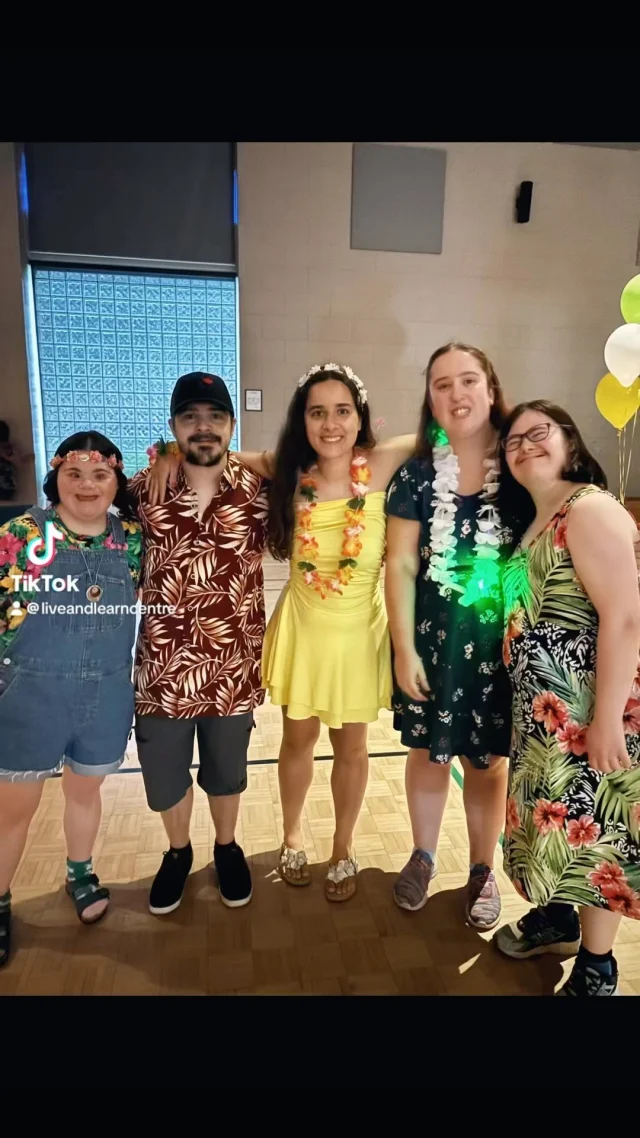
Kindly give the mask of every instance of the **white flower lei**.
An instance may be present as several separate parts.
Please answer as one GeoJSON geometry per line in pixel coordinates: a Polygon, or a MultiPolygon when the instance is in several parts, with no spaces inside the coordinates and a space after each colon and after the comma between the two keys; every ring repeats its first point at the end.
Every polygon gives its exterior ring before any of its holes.
{"type": "MultiPolygon", "coordinates": [[[[434,496],[432,500],[435,510],[431,521],[430,536],[431,554],[427,576],[440,585],[439,594],[444,595],[451,589],[463,594],[464,590],[455,580],[457,538],[455,534],[455,522],[459,473],[459,460],[450,445],[436,445],[433,449],[433,463],[436,473],[433,483],[434,496]]],[[[484,460],[486,474],[480,498],[483,503],[478,511],[474,553],[477,558],[495,558],[500,542],[500,532],[501,524],[495,501],[499,485],[499,468],[496,458],[484,460]]]]}
{"type": "Polygon", "coordinates": [[[362,381],[353,371],[350,367],[346,367],[335,363],[328,363],[323,365],[315,365],[309,369],[309,371],[298,380],[297,386],[301,388],[315,375],[323,371],[333,371],[338,373],[342,373],[350,379],[355,385],[358,391],[359,402],[361,406],[368,402],[368,393],[362,381]]]}

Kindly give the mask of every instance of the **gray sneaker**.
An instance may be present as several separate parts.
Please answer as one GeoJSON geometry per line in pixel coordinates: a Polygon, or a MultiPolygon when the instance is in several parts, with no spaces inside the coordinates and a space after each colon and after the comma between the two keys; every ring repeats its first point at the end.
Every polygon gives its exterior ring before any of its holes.
{"type": "Polygon", "coordinates": [[[495,876],[491,868],[487,865],[479,864],[471,868],[470,875],[467,886],[466,907],[466,916],[468,923],[480,931],[487,931],[494,928],[498,924],[501,914],[501,900],[495,876]]]}
{"type": "Polygon", "coordinates": [[[426,904],[430,882],[437,875],[436,867],[428,854],[421,850],[415,849],[412,854],[410,860],[400,873],[393,887],[393,896],[398,906],[409,911],[418,911],[426,904]]]}

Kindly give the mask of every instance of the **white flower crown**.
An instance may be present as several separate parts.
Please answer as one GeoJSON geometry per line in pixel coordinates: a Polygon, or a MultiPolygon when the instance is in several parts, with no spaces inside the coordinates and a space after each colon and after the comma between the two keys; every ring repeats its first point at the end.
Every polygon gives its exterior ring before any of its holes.
{"type": "Polygon", "coordinates": [[[368,402],[368,394],[361,379],[356,375],[350,367],[345,367],[341,365],[333,363],[328,363],[324,365],[315,365],[309,369],[309,371],[298,380],[297,386],[301,388],[315,375],[323,371],[333,371],[344,374],[348,378],[354,383],[358,391],[358,400],[361,406],[368,402]]]}

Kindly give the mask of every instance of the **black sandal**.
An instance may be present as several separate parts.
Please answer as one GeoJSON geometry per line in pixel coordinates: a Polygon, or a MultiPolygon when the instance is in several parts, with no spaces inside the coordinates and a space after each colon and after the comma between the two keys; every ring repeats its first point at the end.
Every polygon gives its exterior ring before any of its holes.
{"type": "Polygon", "coordinates": [[[102,919],[108,910],[108,906],[100,915],[89,920],[85,920],[82,915],[87,908],[97,902],[110,899],[110,891],[105,887],[100,885],[99,879],[95,873],[65,884],[65,890],[72,900],[81,923],[91,925],[102,919]]]}
{"type": "Polygon", "coordinates": [[[0,910],[0,968],[7,964],[9,959],[11,947],[11,907],[0,910]]]}

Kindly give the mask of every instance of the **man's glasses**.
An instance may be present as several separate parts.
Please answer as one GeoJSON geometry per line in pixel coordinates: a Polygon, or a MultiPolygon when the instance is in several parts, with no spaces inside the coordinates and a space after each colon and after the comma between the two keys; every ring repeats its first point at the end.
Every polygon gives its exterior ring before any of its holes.
{"type": "Polygon", "coordinates": [[[511,435],[500,441],[505,452],[514,452],[518,450],[525,439],[533,443],[539,443],[547,439],[552,429],[555,424],[548,422],[534,426],[524,433],[511,435]]]}

